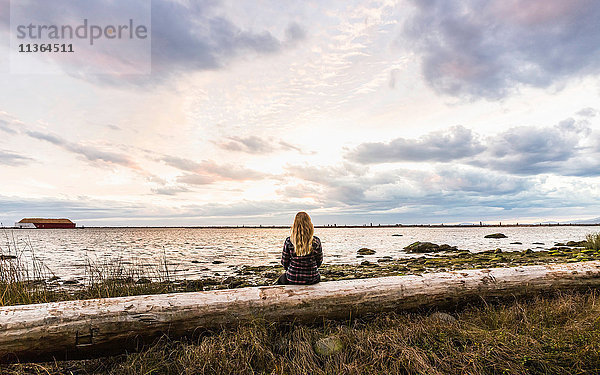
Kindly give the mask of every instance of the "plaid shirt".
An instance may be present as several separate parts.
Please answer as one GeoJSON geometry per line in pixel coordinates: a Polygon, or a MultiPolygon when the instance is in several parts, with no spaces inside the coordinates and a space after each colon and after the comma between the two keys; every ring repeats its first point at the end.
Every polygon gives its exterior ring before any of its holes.
{"type": "Polygon", "coordinates": [[[312,247],[313,251],[309,254],[304,256],[296,256],[294,248],[289,236],[285,239],[281,262],[286,272],[286,277],[289,282],[293,284],[313,284],[319,281],[320,277],[318,267],[322,264],[323,256],[321,242],[319,238],[313,235],[313,240],[312,247]]]}

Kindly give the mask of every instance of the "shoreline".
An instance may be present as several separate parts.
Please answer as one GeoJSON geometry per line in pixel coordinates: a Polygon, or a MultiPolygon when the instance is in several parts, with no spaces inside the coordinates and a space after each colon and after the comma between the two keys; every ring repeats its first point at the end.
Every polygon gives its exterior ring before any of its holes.
{"type": "MultiPolygon", "coordinates": [[[[12,304],[10,298],[6,298],[0,305],[7,305],[82,299],[101,298],[146,294],[156,294],[203,291],[272,285],[284,271],[282,265],[263,265],[261,266],[242,266],[228,274],[213,273],[209,276],[191,279],[179,278],[175,275],[157,279],[152,275],[156,270],[149,269],[144,272],[133,272],[126,267],[113,270],[91,269],[89,274],[98,275],[96,279],[88,279],[74,282],[60,277],[42,278],[32,281],[29,287],[39,293],[35,298],[21,301],[15,299],[12,304]]],[[[548,249],[534,251],[530,249],[525,250],[503,251],[499,249],[476,252],[461,250],[446,252],[414,254],[413,258],[397,258],[373,255],[361,256],[359,263],[330,264],[324,263],[320,268],[321,282],[328,281],[371,278],[390,276],[419,275],[426,273],[491,268],[578,262],[600,260],[600,250],[594,250],[572,246],[555,246],[548,249]]]]}

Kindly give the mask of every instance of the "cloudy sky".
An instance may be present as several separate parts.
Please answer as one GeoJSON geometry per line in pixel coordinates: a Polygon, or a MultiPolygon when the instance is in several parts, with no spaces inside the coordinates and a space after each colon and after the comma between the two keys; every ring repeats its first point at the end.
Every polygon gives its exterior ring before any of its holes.
{"type": "MultiPolygon", "coordinates": [[[[69,217],[81,225],[145,225],[288,224],[296,210],[308,210],[316,224],[512,222],[565,221],[600,217],[600,2],[592,0],[342,1],[218,1],[152,0],[151,74],[93,74],[82,62],[54,61],[61,70],[54,74],[14,74],[9,66],[11,24],[9,0],[0,0],[0,220],[6,226],[23,217],[69,217]]],[[[46,17],[80,17],[79,13],[59,11],[42,2],[37,12],[46,17]]],[[[93,65],[116,66],[116,56],[94,52],[93,65]]],[[[94,0],[98,10],[104,8],[110,0],[94,0]]],[[[134,0],[125,12],[136,12],[134,0]]]]}

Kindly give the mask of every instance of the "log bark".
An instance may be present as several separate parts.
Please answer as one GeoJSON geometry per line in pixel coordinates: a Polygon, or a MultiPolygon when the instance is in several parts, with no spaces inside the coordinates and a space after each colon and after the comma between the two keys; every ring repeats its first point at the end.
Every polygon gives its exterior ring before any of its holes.
{"type": "Polygon", "coordinates": [[[474,298],[521,296],[552,291],[600,287],[600,261],[536,266],[456,271],[430,274],[323,282],[312,286],[271,286],[212,291],[138,296],[60,302],[32,305],[0,307],[0,360],[5,361],[41,359],[53,356],[59,359],[79,357],[123,350],[134,339],[146,339],[165,334],[176,337],[207,329],[220,329],[259,318],[271,321],[316,321],[324,318],[335,319],[352,317],[367,313],[402,310],[461,303],[474,298]]]}

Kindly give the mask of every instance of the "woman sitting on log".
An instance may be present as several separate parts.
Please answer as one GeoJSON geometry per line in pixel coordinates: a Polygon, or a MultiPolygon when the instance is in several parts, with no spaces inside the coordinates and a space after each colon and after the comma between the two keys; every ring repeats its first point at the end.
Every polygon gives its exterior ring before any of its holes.
{"type": "Polygon", "coordinates": [[[281,262],[285,271],[279,278],[276,283],[279,284],[300,284],[305,285],[318,283],[320,280],[320,276],[318,268],[322,263],[323,257],[321,242],[319,238],[313,235],[314,231],[314,227],[309,216],[306,212],[300,212],[296,214],[291,231],[291,236],[286,238],[282,254],[281,262]]]}

